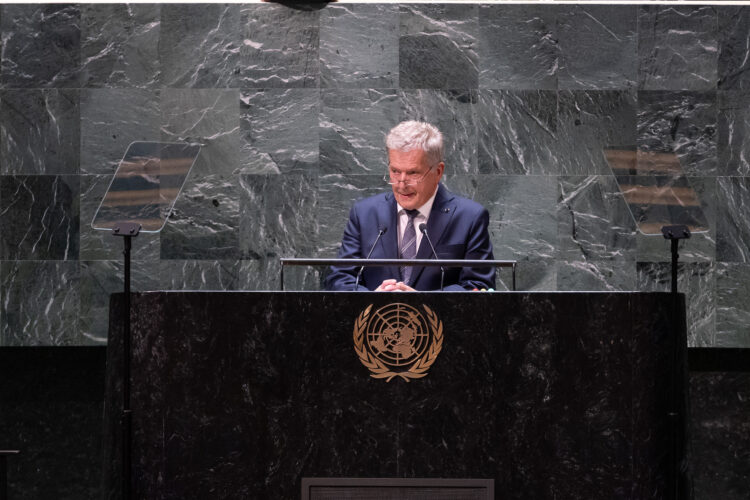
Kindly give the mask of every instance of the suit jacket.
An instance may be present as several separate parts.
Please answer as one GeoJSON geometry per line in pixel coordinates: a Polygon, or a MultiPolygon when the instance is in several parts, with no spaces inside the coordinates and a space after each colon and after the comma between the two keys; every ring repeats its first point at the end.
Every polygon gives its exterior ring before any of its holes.
{"type": "MultiPolygon", "coordinates": [[[[434,245],[438,257],[442,259],[493,259],[492,245],[488,233],[489,213],[479,203],[452,194],[440,183],[427,224],[427,232],[434,245]]],[[[365,258],[376,240],[380,229],[388,228],[375,247],[370,258],[394,259],[399,257],[397,204],[391,191],[358,201],[353,205],[338,254],[338,258],[365,258]]],[[[495,287],[495,271],[494,267],[481,268],[445,268],[444,289],[456,291],[495,287]]],[[[360,280],[359,290],[374,290],[386,279],[400,279],[398,266],[384,267],[365,267],[360,280]]],[[[440,267],[414,267],[409,285],[417,290],[440,290],[440,267]]],[[[332,267],[331,272],[326,279],[326,289],[331,290],[353,290],[359,267],[332,267]]],[[[430,259],[435,258],[427,240],[423,235],[416,255],[416,259],[430,259]]]]}

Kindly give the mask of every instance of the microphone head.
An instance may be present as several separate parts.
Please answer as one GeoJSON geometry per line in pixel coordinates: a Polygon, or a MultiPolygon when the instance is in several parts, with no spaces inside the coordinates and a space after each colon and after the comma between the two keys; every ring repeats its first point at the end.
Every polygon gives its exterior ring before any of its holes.
{"type": "Polygon", "coordinates": [[[419,228],[420,232],[425,233],[426,231],[426,223],[421,223],[419,226],[419,228]]]}
{"type": "Polygon", "coordinates": [[[384,227],[379,227],[379,231],[381,234],[381,235],[386,233],[388,228],[387,226],[382,226],[384,227]]]}

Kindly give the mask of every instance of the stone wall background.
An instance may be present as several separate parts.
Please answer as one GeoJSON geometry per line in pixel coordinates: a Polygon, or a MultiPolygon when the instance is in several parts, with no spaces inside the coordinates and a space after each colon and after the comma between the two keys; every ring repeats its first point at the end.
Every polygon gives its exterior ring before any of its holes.
{"type": "MultiPolygon", "coordinates": [[[[712,229],[683,245],[680,290],[688,293],[690,346],[750,347],[750,142],[744,135],[750,128],[750,6],[600,5],[450,5],[340,4],[307,11],[269,4],[0,5],[0,346],[91,345],[106,343],[108,294],[122,289],[121,240],[90,229],[95,210],[128,143],[139,140],[198,141],[206,144],[166,227],[160,235],[140,235],[134,242],[134,289],[278,289],[279,257],[334,257],[352,200],[383,190],[384,132],[407,117],[435,122],[447,136],[447,187],[484,204],[489,210],[496,258],[519,260],[519,290],[668,290],[670,247],[663,238],[638,235],[601,151],[611,145],[637,145],[641,150],[676,153],[700,197],[712,229]]],[[[289,272],[287,288],[316,289],[321,281],[317,270],[289,272]]]]}

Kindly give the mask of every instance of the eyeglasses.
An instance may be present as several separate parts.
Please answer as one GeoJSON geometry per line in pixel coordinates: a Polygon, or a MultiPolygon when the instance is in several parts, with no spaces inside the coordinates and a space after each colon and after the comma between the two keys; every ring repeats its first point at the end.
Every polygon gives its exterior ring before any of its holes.
{"type": "Polygon", "coordinates": [[[402,174],[402,179],[396,181],[394,173],[390,172],[390,171],[384,175],[383,179],[387,184],[392,185],[396,185],[400,183],[403,183],[408,186],[413,186],[418,184],[422,182],[426,177],[433,169],[435,167],[430,167],[424,174],[412,173],[402,174]]]}

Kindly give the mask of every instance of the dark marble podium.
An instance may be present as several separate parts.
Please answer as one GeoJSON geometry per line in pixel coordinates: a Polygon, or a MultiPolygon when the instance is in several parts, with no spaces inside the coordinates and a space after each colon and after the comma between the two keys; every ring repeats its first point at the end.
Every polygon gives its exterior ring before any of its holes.
{"type": "MultiPolygon", "coordinates": [[[[302,477],[483,478],[495,480],[496,499],[663,498],[666,490],[669,447],[669,376],[675,339],[679,348],[680,374],[684,369],[684,300],[664,293],[448,293],[386,294],[343,292],[154,292],[133,295],[133,375],[134,447],[132,484],[136,498],[161,499],[212,498],[299,499],[302,477]],[[444,347],[425,378],[410,381],[373,379],[354,352],[352,334],[356,318],[371,303],[375,308],[394,302],[434,309],[444,326],[444,347]]],[[[106,482],[112,498],[117,498],[118,425],[122,295],[114,295],[111,302],[108,395],[111,470],[106,482]]],[[[685,414],[681,411],[677,424],[682,429],[685,414]]]]}

